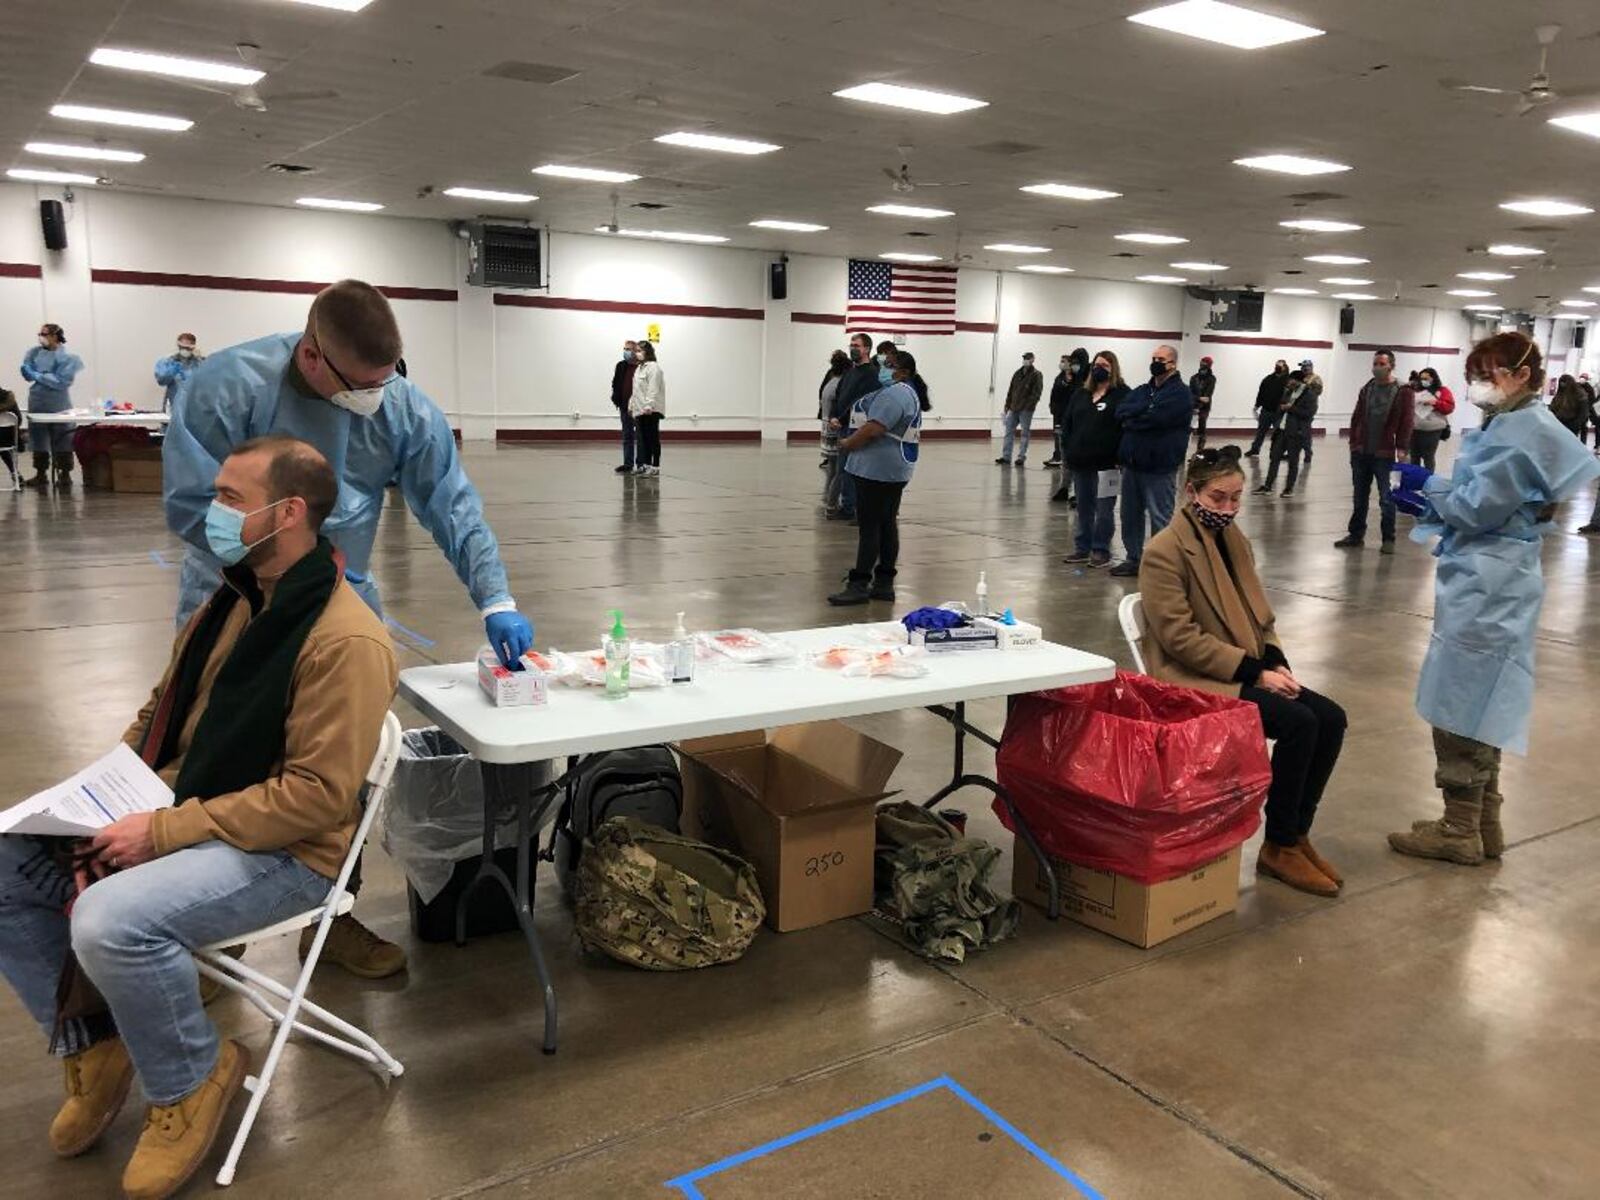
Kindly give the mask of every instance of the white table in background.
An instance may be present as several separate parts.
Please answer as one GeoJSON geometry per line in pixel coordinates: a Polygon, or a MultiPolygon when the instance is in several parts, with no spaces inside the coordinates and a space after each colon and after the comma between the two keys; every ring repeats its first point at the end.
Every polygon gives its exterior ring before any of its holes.
{"type": "MultiPolygon", "coordinates": [[[[1018,832],[1042,864],[1051,888],[1051,916],[1057,915],[1055,876],[1028,828],[996,781],[964,771],[964,737],[969,734],[996,748],[999,740],[965,721],[965,703],[1107,680],[1114,676],[1115,664],[1104,657],[1048,642],[1027,650],[946,652],[926,656],[929,674],[916,678],[845,678],[839,672],[804,666],[736,667],[698,671],[694,684],[635,690],[623,700],[607,700],[599,688],[553,687],[546,706],[498,708],[479,689],[473,662],[412,668],[400,673],[399,694],[461,744],[481,765],[485,789],[484,853],[478,874],[457,902],[457,942],[463,941],[467,900],[479,884],[491,879],[511,896],[545,995],[545,1052],[555,1051],[556,998],[530,911],[536,865],[529,844],[585,756],[605,751],[831,719],[844,719],[924,707],[952,724],[956,731],[953,779],[924,805],[929,808],[961,788],[978,786],[995,794],[1010,812],[1018,832]],[[494,863],[496,814],[514,805],[518,813],[517,877],[513,883],[494,863]],[[532,785],[534,763],[567,757],[569,769],[551,785],[532,785]]],[[[864,627],[842,625],[776,634],[805,656],[860,637],[864,627]]]]}
{"type": "Polygon", "coordinates": [[[75,409],[64,412],[48,413],[22,413],[22,420],[43,424],[167,426],[170,422],[170,414],[165,412],[121,412],[107,413],[98,409],[75,409]]]}

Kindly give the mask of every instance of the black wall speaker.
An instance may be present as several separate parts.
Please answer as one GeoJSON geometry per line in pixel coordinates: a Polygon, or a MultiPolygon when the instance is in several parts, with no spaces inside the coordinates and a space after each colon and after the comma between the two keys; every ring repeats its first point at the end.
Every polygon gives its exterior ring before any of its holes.
{"type": "Polygon", "coordinates": [[[40,218],[43,237],[47,249],[57,251],[66,249],[68,245],[67,231],[63,203],[58,200],[40,200],[40,218]]]}
{"type": "Polygon", "coordinates": [[[1355,332],[1356,322],[1356,308],[1351,304],[1345,304],[1340,311],[1340,335],[1350,335],[1355,332]]]}
{"type": "Polygon", "coordinates": [[[769,263],[769,282],[770,298],[774,300],[783,300],[787,298],[787,265],[785,261],[769,263]]]}
{"type": "Polygon", "coordinates": [[[1574,349],[1584,349],[1586,341],[1587,322],[1580,322],[1574,326],[1572,345],[1574,349]]]}

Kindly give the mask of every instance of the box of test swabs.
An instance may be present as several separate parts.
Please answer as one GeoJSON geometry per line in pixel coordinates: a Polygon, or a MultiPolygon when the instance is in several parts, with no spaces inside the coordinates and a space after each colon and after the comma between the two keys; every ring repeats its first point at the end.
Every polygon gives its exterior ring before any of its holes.
{"type": "Polygon", "coordinates": [[[483,647],[477,657],[479,687],[496,707],[540,705],[548,704],[549,676],[525,656],[523,660],[523,671],[513,671],[503,666],[493,649],[483,647]]]}

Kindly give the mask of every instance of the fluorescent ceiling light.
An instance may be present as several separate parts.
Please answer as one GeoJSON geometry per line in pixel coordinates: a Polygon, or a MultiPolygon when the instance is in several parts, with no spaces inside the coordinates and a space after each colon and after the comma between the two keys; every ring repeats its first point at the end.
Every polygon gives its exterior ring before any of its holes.
{"type": "Polygon", "coordinates": [[[886,252],[878,255],[879,258],[887,260],[918,263],[927,263],[939,261],[938,255],[903,252],[886,252]]]}
{"type": "Polygon", "coordinates": [[[13,168],[6,171],[7,176],[13,179],[31,182],[92,185],[98,183],[98,177],[90,175],[42,169],[22,168],[13,168]]]}
{"type": "Polygon", "coordinates": [[[1044,274],[1062,274],[1073,273],[1074,269],[1069,267],[1045,264],[1027,264],[1017,267],[1019,271],[1044,274]]]}
{"type": "Polygon", "coordinates": [[[142,162],[146,156],[141,152],[108,149],[97,147],[38,142],[25,143],[24,150],[30,153],[48,156],[131,163],[142,162]]]}
{"type": "Polygon", "coordinates": [[[1241,49],[1259,49],[1322,35],[1324,31],[1313,27],[1217,0],[1183,0],[1175,3],[1130,16],[1132,22],[1241,49]]]}
{"type": "Polygon", "coordinates": [[[443,195],[457,198],[492,202],[515,203],[526,203],[538,200],[538,195],[532,194],[467,187],[451,187],[444,190],[443,195]]]}
{"type": "Polygon", "coordinates": [[[1274,294],[1288,295],[1293,296],[1316,296],[1320,294],[1317,290],[1313,289],[1297,287],[1279,287],[1273,289],[1274,294]]]}
{"type": "Polygon", "coordinates": [[[119,126],[178,132],[183,132],[192,128],[194,121],[183,118],[88,106],[59,104],[52,107],[50,115],[57,118],[119,126]]]}
{"type": "Polygon", "coordinates": [[[1053,197],[1086,201],[1107,199],[1119,197],[1121,193],[1113,191],[1060,183],[1044,183],[1024,186],[1018,190],[1028,193],[1053,197]]]}
{"type": "Polygon", "coordinates": [[[233,64],[121,49],[99,48],[92,52],[89,60],[92,64],[180,78],[245,86],[253,85],[265,77],[265,72],[233,64]]]}
{"type": "Polygon", "coordinates": [[[728,242],[728,238],[723,236],[697,233],[672,231],[631,229],[612,229],[606,226],[598,226],[594,231],[598,233],[613,233],[618,236],[658,240],[685,242],[701,244],[714,244],[728,242]]]}
{"type": "Polygon", "coordinates": [[[1462,289],[1450,289],[1447,294],[1458,297],[1473,298],[1484,298],[1496,296],[1495,292],[1488,290],[1462,288],[1462,289]]]}
{"type": "Polygon", "coordinates": [[[956,215],[952,211],[948,210],[890,203],[872,206],[865,210],[876,214],[917,218],[942,218],[956,215]]]}
{"type": "Polygon", "coordinates": [[[1324,277],[1321,282],[1326,284],[1346,286],[1370,286],[1374,281],[1370,279],[1351,277],[1324,277]]]}
{"type": "Polygon", "coordinates": [[[827,230],[828,226],[820,224],[776,219],[761,219],[749,222],[750,226],[760,228],[793,232],[819,232],[827,230]]]}
{"type": "Polygon", "coordinates": [[[290,0],[290,2],[347,12],[359,12],[370,4],[373,0],[290,0]]]}
{"type": "Polygon", "coordinates": [[[1597,306],[1595,301],[1579,299],[1565,299],[1560,302],[1563,306],[1570,308],[1588,308],[1597,306]]]}
{"type": "Polygon", "coordinates": [[[835,97],[940,115],[949,115],[987,106],[989,102],[954,94],[878,82],[859,85],[834,92],[835,97]]]}
{"type": "Polygon", "coordinates": [[[1139,275],[1135,277],[1137,281],[1155,284],[1180,284],[1188,282],[1186,278],[1178,276],[1151,274],[1149,275],[1139,275]]]}
{"type": "Polygon", "coordinates": [[[1543,255],[1544,251],[1538,248],[1514,244],[1499,243],[1487,246],[1487,252],[1492,255],[1507,257],[1527,257],[1543,255]]]}
{"type": "Polygon", "coordinates": [[[1549,119],[1550,124],[1590,136],[1600,138],[1600,111],[1583,114],[1575,114],[1549,119]]]}
{"type": "Polygon", "coordinates": [[[1015,254],[1037,254],[1050,252],[1050,247],[1024,244],[1004,243],[995,243],[986,245],[982,248],[992,251],[1015,254]]]}
{"type": "Polygon", "coordinates": [[[1333,294],[1333,298],[1349,301],[1373,301],[1381,298],[1376,295],[1367,293],[1355,292],[1342,292],[1333,294]]]}
{"type": "Polygon", "coordinates": [[[1488,312],[1500,312],[1504,311],[1503,306],[1491,304],[1471,304],[1464,307],[1469,311],[1488,312]]]}
{"type": "Polygon", "coordinates": [[[641,177],[637,174],[586,167],[555,164],[546,164],[532,169],[533,174],[598,182],[623,183],[635,181],[641,177]]]}
{"type": "Polygon", "coordinates": [[[1286,228],[1314,232],[1334,233],[1360,231],[1364,226],[1353,223],[1330,220],[1306,218],[1280,221],[1279,226],[1286,228]]]}
{"type": "Polygon", "coordinates": [[[1357,256],[1329,254],[1321,255],[1306,256],[1304,261],[1327,265],[1361,265],[1369,263],[1370,259],[1357,256]]]}
{"type": "Polygon", "coordinates": [[[1509,273],[1485,271],[1474,271],[1458,273],[1456,277],[1462,279],[1480,281],[1502,281],[1514,279],[1516,275],[1509,273]]]}
{"type": "Polygon", "coordinates": [[[1187,261],[1183,262],[1175,262],[1168,264],[1173,268],[1183,270],[1208,271],[1225,271],[1231,268],[1224,264],[1195,261],[1187,261]]]}
{"type": "Polygon", "coordinates": [[[1593,294],[1600,294],[1600,286],[1587,286],[1580,289],[1585,292],[1593,294]]]}
{"type": "Polygon", "coordinates": [[[1142,232],[1135,232],[1115,235],[1116,240],[1153,245],[1173,245],[1187,243],[1189,239],[1177,236],[1142,232]]]}
{"type": "Polygon", "coordinates": [[[1553,315],[1553,319],[1560,320],[1566,320],[1586,322],[1594,318],[1589,314],[1579,313],[1559,312],[1553,315]]]}
{"type": "Polygon", "coordinates": [[[743,155],[759,155],[783,149],[780,145],[751,140],[699,133],[680,131],[654,138],[657,143],[743,155]]]}
{"type": "Polygon", "coordinates": [[[356,212],[372,212],[380,210],[385,206],[380,203],[315,197],[304,197],[296,200],[297,205],[312,208],[356,212]]]}
{"type": "Polygon", "coordinates": [[[1348,165],[1331,161],[1286,154],[1275,154],[1233,160],[1235,164],[1254,169],[1305,176],[1336,173],[1353,169],[1348,165]]]}
{"type": "Polygon", "coordinates": [[[1505,202],[1498,206],[1502,209],[1523,214],[1547,217],[1573,216],[1590,214],[1595,211],[1592,207],[1565,201],[1550,199],[1536,199],[1532,200],[1505,202]]]}

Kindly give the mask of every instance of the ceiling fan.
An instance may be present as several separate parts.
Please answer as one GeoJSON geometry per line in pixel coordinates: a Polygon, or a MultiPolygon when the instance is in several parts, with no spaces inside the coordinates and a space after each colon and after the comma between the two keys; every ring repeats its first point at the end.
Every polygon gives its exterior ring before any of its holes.
{"type": "Polygon", "coordinates": [[[1523,116],[1559,101],[1584,99],[1600,95],[1600,85],[1558,91],[1553,87],[1547,68],[1548,52],[1562,31],[1560,24],[1548,24],[1535,27],[1534,34],[1540,49],[1538,68],[1527,85],[1520,89],[1503,88],[1450,78],[1440,80],[1441,85],[1451,90],[1496,95],[1517,95],[1519,99],[1512,112],[1518,116],[1523,116]]]}
{"type": "MultiPolygon", "coordinates": [[[[332,89],[323,89],[299,91],[263,92],[258,85],[246,85],[236,88],[225,87],[181,79],[175,81],[190,87],[215,94],[228,96],[238,108],[258,112],[268,112],[271,105],[288,104],[338,98],[340,93],[332,89]]],[[[267,69],[260,45],[250,42],[239,42],[233,47],[244,64],[259,70],[267,69]]]]}
{"type": "Polygon", "coordinates": [[[907,144],[896,147],[902,162],[898,170],[888,167],[882,168],[884,174],[892,180],[892,190],[898,193],[910,193],[920,188],[970,186],[968,181],[946,182],[915,180],[911,177],[909,161],[915,147],[907,144]]]}

